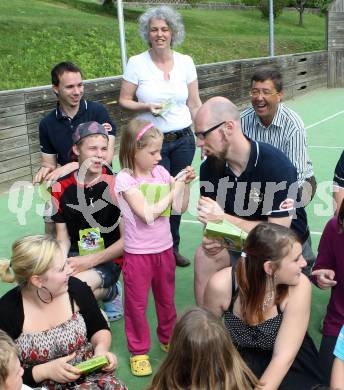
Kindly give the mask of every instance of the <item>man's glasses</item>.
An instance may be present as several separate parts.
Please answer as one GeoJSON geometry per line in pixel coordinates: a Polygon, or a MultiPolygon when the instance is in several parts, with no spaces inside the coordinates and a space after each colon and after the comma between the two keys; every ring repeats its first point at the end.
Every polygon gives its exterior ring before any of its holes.
{"type": "Polygon", "coordinates": [[[227,122],[225,121],[222,122],[212,127],[207,130],[203,131],[195,132],[195,135],[198,139],[203,140],[205,139],[208,134],[215,130],[219,127],[225,123],[227,122]]]}
{"type": "Polygon", "coordinates": [[[272,91],[268,89],[252,89],[250,92],[250,96],[255,98],[260,96],[261,94],[264,97],[274,96],[275,95],[279,93],[280,92],[274,91],[272,91]]]}

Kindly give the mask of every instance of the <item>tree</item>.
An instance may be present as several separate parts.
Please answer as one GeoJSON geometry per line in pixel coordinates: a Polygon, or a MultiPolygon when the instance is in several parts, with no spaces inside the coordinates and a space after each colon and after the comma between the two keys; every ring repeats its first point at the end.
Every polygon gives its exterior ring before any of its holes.
{"type": "Polygon", "coordinates": [[[307,0],[295,0],[295,6],[299,13],[299,26],[303,26],[303,15],[305,7],[307,0]]]}

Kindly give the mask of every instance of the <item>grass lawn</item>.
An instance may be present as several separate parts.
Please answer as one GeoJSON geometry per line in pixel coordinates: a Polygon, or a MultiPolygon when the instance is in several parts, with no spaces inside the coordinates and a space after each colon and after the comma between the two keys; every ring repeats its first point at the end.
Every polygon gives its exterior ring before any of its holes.
{"type": "MultiPolygon", "coordinates": [[[[26,87],[50,84],[49,72],[54,64],[63,60],[72,60],[81,67],[86,79],[122,74],[121,66],[118,25],[114,12],[104,9],[93,1],[87,0],[4,0],[0,2],[0,73],[7,76],[0,79],[0,90],[26,87]]],[[[228,10],[214,11],[194,9],[180,10],[183,15],[187,33],[185,42],[177,49],[192,56],[196,64],[208,63],[235,59],[259,57],[268,55],[268,21],[261,18],[259,10],[228,10]]],[[[275,22],[275,54],[284,54],[317,50],[325,49],[325,17],[306,13],[304,27],[298,27],[298,12],[283,12],[275,22]]],[[[141,11],[136,9],[125,9],[125,20],[127,52],[128,57],[145,50],[146,46],[139,38],[136,21],[141,11]]]]}

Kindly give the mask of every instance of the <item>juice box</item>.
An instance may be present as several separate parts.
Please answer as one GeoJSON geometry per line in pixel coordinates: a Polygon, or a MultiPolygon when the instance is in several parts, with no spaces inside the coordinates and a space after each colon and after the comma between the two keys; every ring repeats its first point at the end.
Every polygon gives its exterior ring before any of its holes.
{"type": "Polygon", "coordinates": [[[210,238],[213,237],[221,237],[225,238],[226,242],[229,246],[229,249],[233,251],[238,251],[238,252],[242,251],[243,245],[247,237],[247,233],[239,228],[233,224],[225,220],[221,221],[223,222],[218,223],[212,222],[208,222],[205,228],[204,235],[210,238]]]}

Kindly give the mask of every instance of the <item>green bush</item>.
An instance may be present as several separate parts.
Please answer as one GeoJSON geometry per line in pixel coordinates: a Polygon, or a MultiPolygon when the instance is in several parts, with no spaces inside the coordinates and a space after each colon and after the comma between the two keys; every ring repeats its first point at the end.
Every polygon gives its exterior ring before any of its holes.
{"type": "Polygon", "coordinates": [[[258,6],[259,4],[259,0],[245,0],[241,1],[244,2],[242,3],[248,6],[258,6]]]}
{"type": "MultiPolygon", "coordinates": [[[[282,13],[283,8],[285,7],[285,0],[273,0],[273,13],[275,18],[282,13]]],[[[268,18],[269,16],[269,0],[260,0],[258,6],[264,18],[268,18]]]]}
{"type": "Polygon", "coordinates": [[[190,6],[191,4],[191,7],[195,7],[199,2],[199,0],[187,0],[187,2],[190,6]]]}
{"type": "Polygon", "coordinates": [[[314,4],[316,8],[319,8],[322,13],[327,13],[330,3],[331,5],[332,0],[314,0],[314,4]]]}
{"type": "MultiPolygon", "coordinates": [[[[322,11],[323,10],[327,10],[328,5],[333,1],[331,0],[307,0],[305,6],[307,8],[318,8],[322,11]]],[[[285,7],[296,7],[296,0],[285,0],[285,7]]]]}

